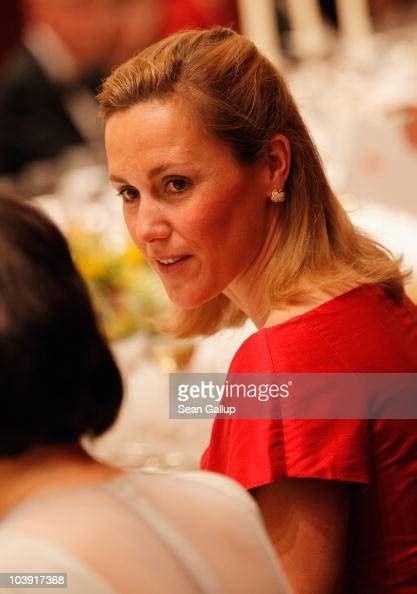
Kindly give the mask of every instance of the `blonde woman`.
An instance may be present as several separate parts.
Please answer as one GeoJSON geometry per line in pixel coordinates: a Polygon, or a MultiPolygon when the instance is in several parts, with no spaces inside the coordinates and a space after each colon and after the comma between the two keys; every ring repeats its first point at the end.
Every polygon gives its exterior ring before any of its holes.
{"type": "MultiPolygon", "coordinates": [[[[207,335],[251,318],[259,329],[237,350],[230,372],[347,373],[417,372],[417,312],[404,293],[405,273],[387,251],[353,226],[328,184],[318,154],[280,72],[248,40],[226,28],[183,32],[161,41],[120,66],[105,82],[99,99],[106,124],[106,143],[111,181],[122,200],[124,215],[130,234],[160,278],[177,310],[168,321],[169,329],[178,336],[207,335]]],[[[295,594],[371,593],[408,594],[417,589],[417,474],[416,470],[417,421],[365,420],[217,420],[214,424],[210,444],[202,459],[203,467],[229,475],[250,489],[262,510],[270,536],[295,594]]]]}

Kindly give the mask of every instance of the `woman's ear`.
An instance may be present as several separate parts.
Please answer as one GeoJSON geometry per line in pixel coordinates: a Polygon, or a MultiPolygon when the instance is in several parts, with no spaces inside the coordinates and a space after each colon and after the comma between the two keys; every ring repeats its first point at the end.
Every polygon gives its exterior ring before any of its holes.
{"type": "Polygon", "coordinates": [[[289,173],[291,161],[291,150],[289,140],[283,135],[277,134],[268,142],[267,149],[267,159],[269,171],[270,183],[270,189],[271,193],[275,189],[284,189],[285,184],[289,173]]]}

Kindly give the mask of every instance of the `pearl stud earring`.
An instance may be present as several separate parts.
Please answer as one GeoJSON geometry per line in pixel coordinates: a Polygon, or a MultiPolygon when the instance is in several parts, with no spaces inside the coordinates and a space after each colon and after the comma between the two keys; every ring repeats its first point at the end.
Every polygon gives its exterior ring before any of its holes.
{"type": "Polygon", "coordinates": [[[274,189],[271,194],[270,198],[273,203],[277,203],[284,202],[286,197],[286,192],[282,189],[274,189]]]}

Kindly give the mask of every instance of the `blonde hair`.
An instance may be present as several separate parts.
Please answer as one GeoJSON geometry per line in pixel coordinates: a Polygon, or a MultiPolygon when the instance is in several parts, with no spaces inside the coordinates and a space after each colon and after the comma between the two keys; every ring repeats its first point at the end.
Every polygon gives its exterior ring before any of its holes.
{"type": "MultiPolygon", "coordinates": [[[[354,227],[329,186],[317,151],[284,80],[273,64],[260,53],[252,42],[227,28],[216,27],[208,30],[185,31],[171,36],[149,47],[120,66],[105,81],[98,98],[103,116],[106,120],[114,113],[128,108],[137,103],[152,100],[166,100],[174,96],[180,96],[194,112],[202,126],[215,137],[227,142],[241,165],[255,162],[264,152],[270,139],[278,133],[287,137],[291,147],[291,167],[285,188],[286,200],[277,209],[280,230],[277,249],[269,264],[264,301],[264,307],[283,307],[311,300],[302,283],[307,279],[320,290],[334,295],[361,283],[376,283],[382,286],[394,297],[400,299],[404,292],[404,281],[408,274],[400,270],[401,260],[395,258],[382,246],[354,227]]],[[[247,315],[221,293],[210,301],[191,311],[179,311],[165,328],[179,337],[211,334],[222,328],[239,325],[245,321],[247,315]]]]}

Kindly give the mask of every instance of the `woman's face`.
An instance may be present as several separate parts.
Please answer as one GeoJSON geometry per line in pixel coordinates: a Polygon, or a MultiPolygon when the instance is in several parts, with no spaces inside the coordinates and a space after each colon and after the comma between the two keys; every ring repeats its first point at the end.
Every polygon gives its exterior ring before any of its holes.
{"type": "Polygon", "coordinates": [[[218,295],[243,278],[254,263],[264,241],[270,209],[268,197],[271,183],[268,166],[262,159],[256,164],[244,167],[237,163],[228,145],[205,133],[192,113],[177,98],[165,102],[153,101],[137,104],[110,117],[106,127],[106,145],[111,181],[123,200],[124,217],[131,236],[150,264],[160,277],[171,300],[185,310],[197,307],[218,295]]]}

